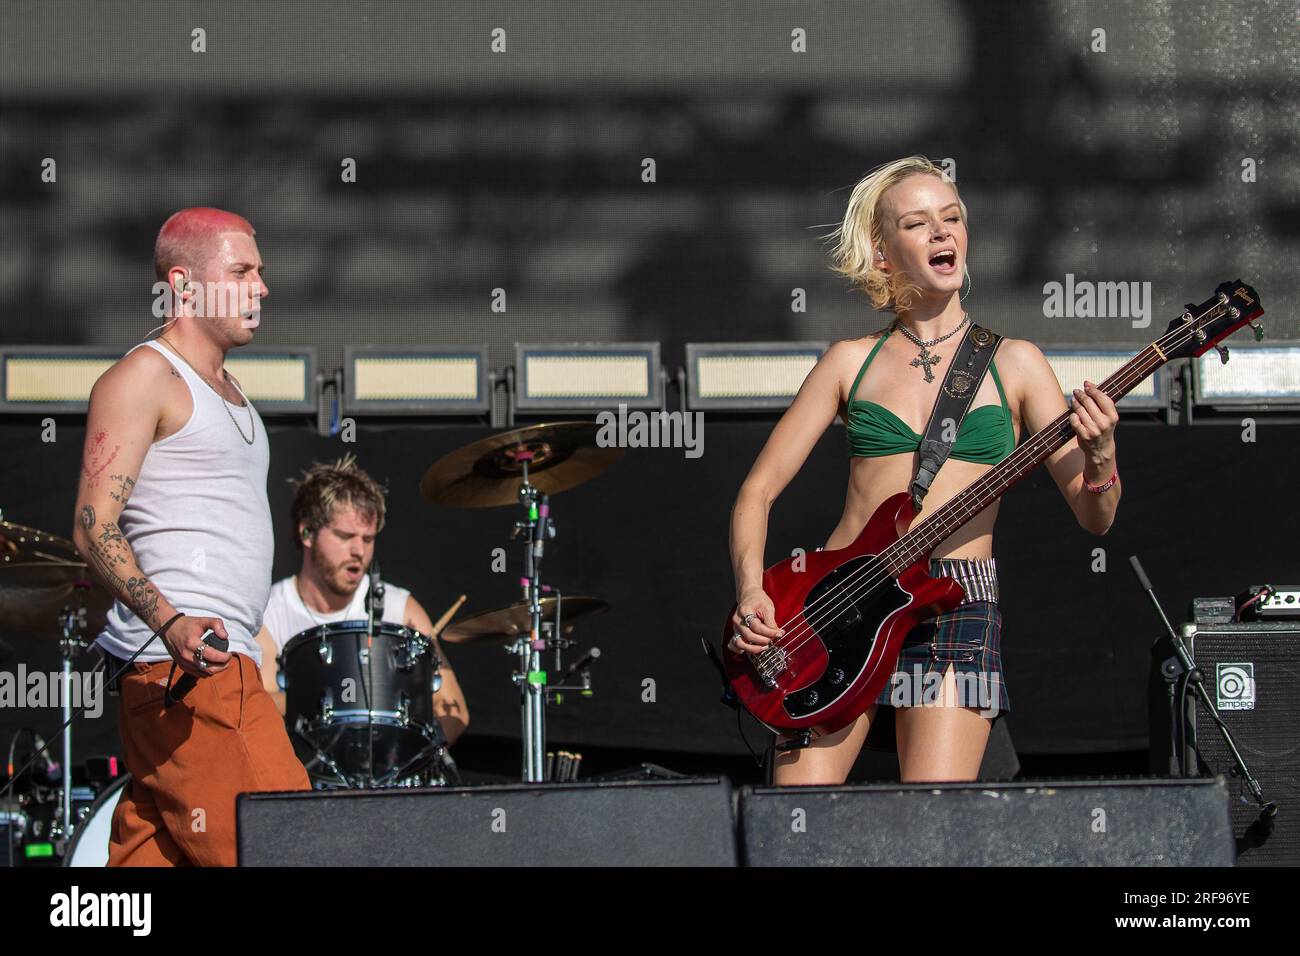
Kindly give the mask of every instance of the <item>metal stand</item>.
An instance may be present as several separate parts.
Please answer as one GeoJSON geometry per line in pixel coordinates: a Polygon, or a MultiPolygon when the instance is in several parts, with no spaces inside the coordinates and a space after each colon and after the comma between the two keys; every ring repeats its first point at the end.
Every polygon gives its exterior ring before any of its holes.
{"type": "Polygon", "coordinates": [[[55,840],[64,845],[71,839],[74,829],[72,811],[72,779],[73,761],[72,738],[72,660],[88,647],[80,635],[85,626],[85,610],[83,602],[76,610],[66,605],[59,616],[61,635],[59,643],[61,662],[61,709],[63,718],[62,743],[61,810],[55,840]]]}
{"type": "Polygon", "coordinates": [[[554,536],[554,527],[549,518],[549,496],[541,494],[529,481],[528,468],[533,453],[521,450],[516,456],[522,467],[522,484],[519,490],[520,503],[527,509],[527,518],[516,523],[515,534],[523,540],[525,555],[525,575],[522,581],[523,597],[529,604],[531,623],[528,637],[521,635],[510,649],[518,655],[518,666],[512,678],[521,690],[521,722],[523,734],[522,777],[523,782],[542,782],[545,778],[545,712],[547,675],[542,663],[542,654],[547,646],[542,624],[540,568],[546,539],[554,536]]]}
{"type": "Polygon", "coordinates": [[[1169,620],[1155,595],[1150,581],[1137,557],[1133,554],[1129,560],[1143,590],[1147,593],[1161,621],[1169,635],[1175,652],[1187,676],[1188,682],[1204,707],[1204,711],[1216,725],[1252,798],[1259,808],[1259,815],[1250,828],[1262,839],[1272,832],[1279,805],[1267,799],[1260,784],[1251,771],[1236,744],[1228,727],[1218,715],[1216,707],[1205,686],[1204,677],[1179,635],[1169,620]]]}
{"type": "Polygon", "coordinates": [[[365,601],[368,619],[366,643],[363,659],[367,681],[367,733],[366,788],[376,787],[373,764],[374,754],[374,663],[373,658],[375,651],[374,639],[384,613],[384,599],[385,587],[382,580],[377,559],[372,559],[370,574],[370,582],[365,601]]]}

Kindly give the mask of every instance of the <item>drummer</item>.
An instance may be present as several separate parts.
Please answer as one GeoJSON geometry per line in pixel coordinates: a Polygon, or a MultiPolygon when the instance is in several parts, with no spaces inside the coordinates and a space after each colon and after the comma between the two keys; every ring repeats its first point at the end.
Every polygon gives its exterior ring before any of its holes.
{"type": "MultiPolygon", "coordinates": [[[[367,619],[366,600],[376,537],[385,522],[385,493],[378,483],[357,465],[351,454],[329,464],[314,464],[295,485],[292,515],[294,541],[301,554],[300,572],[273,584],[258,640],[262,650],[262,680],[283,715],[286,696],[277,683],[277,655],[289,640],[301,632],[324,624],[367,619]]],[[[441,664],[441,686],[433,695],[433,711],[450,745],[454,743],[470,723],[467,704],[452,667],[443,655],[427,612],[409,591],[384,581],[382,621],[407,626],[433,639],[441,664]]]]}

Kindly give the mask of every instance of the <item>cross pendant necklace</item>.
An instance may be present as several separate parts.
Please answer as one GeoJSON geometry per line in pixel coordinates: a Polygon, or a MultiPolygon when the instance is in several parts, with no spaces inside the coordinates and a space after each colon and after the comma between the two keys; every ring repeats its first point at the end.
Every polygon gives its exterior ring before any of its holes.
{"type": "Polygon", "coordinates": [[[920,354],[909,363],[911,367],[924,367],[925,381],[932,382],[934,378],[931,367],[941,362],[942,356],[934,356],[929,352],[924,344],[922,344],[920,354]]]}
{"type": "Polygon", "coordinates": [[[942,356],[935,355],[929,351],[929,347],[939,344],[950,338],[967,325],[970,316],[964,312],[962,322],[949,332],[939,337],[927,341],[919,338],[897,319],[893,325],[907,338],[914,344],[920,347],[920,354],[909,363],[911,367],[919,367],[923,369],[926,382],[933,382],[935,378],[932,371],[932,366],[939,364],[942,360],[942,356]]]}

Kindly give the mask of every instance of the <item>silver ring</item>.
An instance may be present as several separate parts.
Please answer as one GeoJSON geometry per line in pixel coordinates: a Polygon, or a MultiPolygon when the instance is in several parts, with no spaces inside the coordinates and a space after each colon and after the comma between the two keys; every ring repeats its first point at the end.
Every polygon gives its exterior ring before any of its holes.
{"type": "Polygon", "coordinates": [[[742,636],[738,633],[733,633],[730,643],[734,646],[741,642],[742,636]]]}
{"type": "Polygon", "coordinates": [[[195,661],[199,668],[206,671],[209,665],[205,661],[203,656],[206,644],[201,642],[194,654],[195,661]]]}
{"type": "Polygon", "coordinates": [[[752,620],[756,615],[753,611],[751,613],[744,615],[742,619],[742,625],[745,627],[749,627],[752,620]]]}

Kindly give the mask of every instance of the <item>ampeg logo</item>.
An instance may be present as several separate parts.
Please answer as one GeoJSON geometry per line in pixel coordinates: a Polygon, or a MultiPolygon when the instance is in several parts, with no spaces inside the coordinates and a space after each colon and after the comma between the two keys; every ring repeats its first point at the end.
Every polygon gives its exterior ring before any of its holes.
{"type": "Polygon", "coordinates": [[[1216,668],[1217,702],[1216,706],[1217,710],[1254,710],[1256,701],[1256,690],[1253,663],[1217,663],[1216,668]]]}

